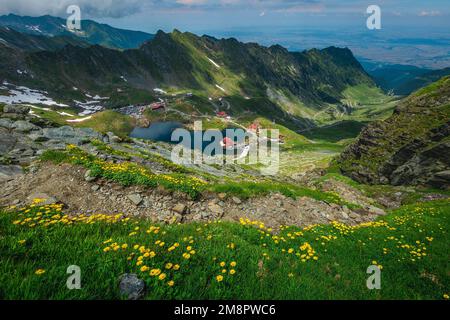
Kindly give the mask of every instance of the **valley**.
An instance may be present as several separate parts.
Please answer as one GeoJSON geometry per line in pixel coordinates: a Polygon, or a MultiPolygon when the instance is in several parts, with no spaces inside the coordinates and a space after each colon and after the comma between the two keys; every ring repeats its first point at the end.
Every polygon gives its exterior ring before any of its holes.
{"type": "Polygon", "coordinates": [[[0,256],[1,298],[8,299],[424,299],[448,299],[450,278],[447,271],[450,185],[449,141],[450,77],[427,75],[422,88],[402,97],[379,86],[347,48],[332,47],[293,52],[277,45],[269,47],[175,30],[170,33],[159,31],[154,35],[117,29],[90,21],[89,34],[69,35],[57,18],[47,17],[45,23],[30,17],[0,16],[0,202],[0,256]],[[239,140],[220,138],[218,151],[230,151],[224,157],[220,152],[204,155],[205,146],[188,143],[182,150],[207,161],[180,163],[173,159],[178,146],[171,139],[175,129],[184,129],[190,137],[239,129],[245,136],[239,140]],[[83,269],[83,290],[67,290],[58,283],[66,276],[67,260],[83,269]],[[265,174],[268,162],[251,162],[249,154],[257,148],[259,158],[271,158],[259,149],[261,141],[279,151],[274,174],[265,174]],[[383,271],[383,290],[366,290],[367,267],[373,265],[383,271]],[[280,136],[263,136],[264,130],[278,130],[280,136]],[[141,285],[140,289],[128,290],[128,280],[141,285]]]}

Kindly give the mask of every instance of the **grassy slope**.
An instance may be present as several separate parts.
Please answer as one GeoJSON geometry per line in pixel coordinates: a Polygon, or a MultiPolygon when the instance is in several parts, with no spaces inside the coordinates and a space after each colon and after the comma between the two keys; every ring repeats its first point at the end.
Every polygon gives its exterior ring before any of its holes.
{"type": "Polygon", "coordinates": [[[133,120],[131,117],[109,110],[102,112],[96,114],[89,120],[76,124],[75,126],[91,128],[98,132],[105,133],[110,131],[120,136],[124,137],[129,135],[133,129],[133,120]]]}
{"type": "Polygon", "coordinates": [[[368,123],[363,122],[353,121],[342,121],[335,124],[328,126],[318,128],[314,128],[310,130],[303,132],[303,135],[309,139],[335,143],[342,141],[342,140],[353,139],[357,137],[361,131],[368,123]]]}
{"type": "Polygon", "coordinates": [[[146,299],[396,299],[440,299],[450,291],[450,281],[448,273],[448,232],[450,212],[448,202],[432,202],[402,208],[376,223],[351,229],[343,226],[318,226],[304,230],[285,228],[277,237],[258,223],[251,226],[228,223],[197,224],[164,226],[159,229],[150,229],[150,223],[145,221],[123,220],[104,222],[100,215],[89,223],[81,218],[69,225],[68,217],[54,216],[56,208],[32,209],[29,213],[5,212],[0,214],[0,229],[3,240],[0,244],[0,298],[8,299],[119,299],[118,278],[122,273],[135,272],[148,283],[146,299]],[[135,244],[155,252],[155,258],[144,258],[144,266],[160,269],[168,276],[163,281],[138,270],[143,266],[136,266],[139,250],[132,249],[135,244]],[[382,267],[382,290],[368,290],[366,269],[375,262],[382,267]],[[74,264],[80,266],[82,271],[82,290],[68,290],[65,285],[67,279],[66,268],[74,264]],[[178,271],[163,269],[168,262],[181,265],[178,271]],[[302,262],[302,254],[308,254],[306,243],[311,246],[309,259],[302,262]],[[38,211],[43,213],[42,218],[24,222],[27,217],[34,219],[38,211]],[[181,245],[169,253],[168,248],[177,242],[181,245]],[[116,245],[128,244],[128,248],[113,250],[116,245]],[[190,245],[190,259],[182,257],[187,250],[190,245]],[[47,218],[58,222],[45,226],[47,218]],[[43,224],[32,227],[28,225],[43,220],[43,224]],[[34,274],[39,268],[46,271],[41,275],[34,274]],[[224,280],[219,283],[215,278],[223,274],[224,280]],[[174,281],[174,287],[167,286],[170,280],[174,281]],[[164,242],[163,246],[154,243],[159,240],[164,242]],[[231,269],[237,272],[233,275],[228,274],[231,269]],[[237,262],[235,267],[230,266],[230,262],[237,262]],[[110,247],[109,252],[104,252],[105,247],[110,247]],[[220,267],[222,260],[227,266],[220,267]]]}
{"type": "Polygon", "coordinates": [[[450,115],[450,104],[443,104],[431,105],[432,100],[440,95],[448,95],[450,84],[450,77],[446,77],[431,85],[416,92],[402,102],[395,114],[383,122],[371,124],[384,132],[382,136],[377,137],[374,145],[369,147],[361,156],[357,156],[351,155],[350,159],[344,159],[340,160],[342,168],[349,173],[355,168],[355,164],[364,166],[375,172],[393,153],[397,152],[400,148],[417,139],[422,139],[426,138],[430,131],[446,123],[450,115]],[[431,102],[424,105],[422,99],[426,99],[431,102]]]}

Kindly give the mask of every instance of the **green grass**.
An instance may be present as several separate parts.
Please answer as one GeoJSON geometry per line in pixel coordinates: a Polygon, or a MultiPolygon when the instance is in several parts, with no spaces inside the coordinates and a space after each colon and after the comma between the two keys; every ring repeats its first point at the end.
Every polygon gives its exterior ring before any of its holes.
{"type": "Polygon", "coordinates": [[[431,194],[445,195],[450,196],[450,191],[446,190],[420,187],[412,187],[384,185],[368,185],[362,184],[338,172],[335,167],[330,167],[327,174],[315,180],[315,184],[320,184],[328,180],[333,179],[346,184],[362,192],[366,196],[374,199],[380,197],[389,197],[398,192],[403,193],[402,204],[405,205],[410,205],[419,202],[424,197],[431,194]]]}
{"type": "Polygon", "coordinates": [[[108,219],[102,216],[71,218],[61,215],[57,207],[32,208],[28,212],[16,209],[0,213],[0,228],[2,239],[0,243],[0,299],[119,299],[118,280],[123,273],[137,273],[147,284],[146,299],[441,299],[450,291],[450,278],[448,272],[448,231],[450,220],[449,202],[438,201],[404,207],[377,222],[352,228],[337,224],[316,226],[304,229],[285,227],[277,234],[256,222],[243,224],[219,222],[206,224],[156,226],[144,220],[129,220],[118,217],[108,219]],[[382,267],[381,290],[368,290],[366,269],[375,262],[382,267]],[[71,264],[81,267],[81,290],[66,289],[67,269],[71,264]],[[144,265],[152,269],[160,269],[167,275],[163,281],[139,270],[144,265]],[[142,266],[137,266],[138,257],[148,249],[156,254],[153,258],[144,258],[142,266]],[[167,263],[178,264],[181,268],[177,271],[164,269],[167,263]],[[176,243],[180,244],[172,252],[167,250],[176,243]],[[46,271],[40,275],[34,274],[39,268],[46,271]],[[223,275],[223,282],[216,281],[217,275],[223,275]],[[141,253],[134,245],[145,247],[141,253]],[[167,286],[170,280],[174,281],[174,287],[167,286]],[[189,260],[182,256],[190,251],[189,260]],[[228,274],[231,269],[237,272],[233,275],[228,274]],[[231,262],[236,262],[236,266],[231,267],[231,262]],[[129,245],[125,250],[123,244],[129,245]]]}
{"type": "Polygon", "coordinates": [[[97,140],[90,141],[91,145],[95,146],[97,150],[104,152],[110,155],[114,155],[122,157],[128,160],[132,159],[131,158],[131,155],[128,153],[123,151],[117,150],[110,146],[111,145],[106,144],[101,141],[97,140]]]}
{"type": "Polygon", "coordinates": [[[348,139],[353,139],[357,137],[360,133],[363,128],[367,125],[367,123],[355,121],[342,121],[335,124],[323,127],[316,128],[303,132],[303,135],[309,139],[314,140],[318,140],[327,142],[336,143],[348,139]]]}
{"type": "Polygon", "coordinates": [[[424,88],[420,89],[412,95],[419,96],[427,94],[431,94],[434,95],[438,93],[439,89],[440,89],[445,86],[448,86],[448,84],[450,81],[450,77],[448,76],[446,76],[439,80],[440,81],[435,82],[424,88]]]}
{"type": "Polygon", "coordinates": [[[130,134],[134,127],[134,122],[132,118],[114,111],[109,110],[93,115],[92,119],[87,120],[83,122],[74,124],[73,125],[77,127],[82,127],[91,128],[96,131],[102,133],[112,132],[117,135],[121,137],[126,137],[130,134]]]}
{"type": "Polygon", "coordinates": [[[198,178],[179,173],[159,174],[155,174],[148,168],[136,164],[132,162],[126,161],[119,163],[108,162],[93,156],[80,149],[75,146],[69,145],[66,151],[48,150],[43,153],[40,158],[43,161],[50,161],[57,164],[64,163],[79,165],[91,171],[91,177],[102,178],[122,184],[123,186],[140,185],[150,188],[155,188],[159,186],[172,191],[179,191],[187,194],[193,199],[197,198],[205,187],[206,183],[198,178]]]}
{"type": "Polygon", "coordinates": [[[325,202],[349,206],[351,208],[356,208],[357,205],[348,203],[341,199],[337,194],[329,192],[323,192],[286,183],[264,182],[247,182],[244,181],[240,182],[227,182],[229,183],[211,185],[208,190],[218,193],[226,193],[243,199],[247,199],[253,197],[267,195],[271,193],[280,193],[288,197],[294,198],[301,197],[308,197],[320,201],[327,201],[325,202]]]}

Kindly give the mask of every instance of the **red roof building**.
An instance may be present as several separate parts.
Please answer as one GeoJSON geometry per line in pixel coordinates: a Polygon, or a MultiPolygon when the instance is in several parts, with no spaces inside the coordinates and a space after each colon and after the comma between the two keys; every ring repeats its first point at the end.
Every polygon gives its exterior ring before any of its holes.
{"type": "Polygon", "coordinates": [[[150,105],[151,109],[155,111],[156,110],[164,109],[165,107],[165,103],[163,102],[156,102],[158,103],[154,103],[150,105]]]}
{"type": "Polygon", "coordinates": [[[260,127],[258,123],[253,123],[248,127],[248,131],[257,132],[259,131],[260,127]]]}
{"type": "Polygon", "coordinates": [[[225,148],[235,147],[234,146],[235,144],[232,139],[231,139],[227,137],[225,137],[222,142],[221,145],[225,148]]]}
{"type": "Polygon", "coordinates": [[[220,112],[219,113],[218,111],[217,116],[222,117],[224,118],[228,116],[226,112],[222,111],[220,112]]]}

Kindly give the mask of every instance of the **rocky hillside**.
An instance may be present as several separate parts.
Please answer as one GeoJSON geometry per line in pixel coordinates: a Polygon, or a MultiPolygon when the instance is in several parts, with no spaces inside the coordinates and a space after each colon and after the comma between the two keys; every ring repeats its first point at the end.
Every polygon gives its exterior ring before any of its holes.
{"type": "Polygon", "coordinates": [[[413,185],[424,185],[449,189],[450,182],[450,77],[444,77],[439,81],[413,94],[398,105],[393,116],[386,121],[373,123],[364,129],[357,141],[346,149],[338,160],[341,169],[343,173],[360,182],[374,184],[413,185]]]}

